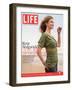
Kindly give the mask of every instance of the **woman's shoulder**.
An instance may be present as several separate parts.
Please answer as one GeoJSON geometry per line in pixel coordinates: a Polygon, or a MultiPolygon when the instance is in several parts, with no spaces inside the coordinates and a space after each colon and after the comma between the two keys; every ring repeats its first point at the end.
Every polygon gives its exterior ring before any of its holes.
{"type": "Polygon", "coordinates": [[[44,32],[43,35],[44,36],[48,38],[52,37],[46,32],[44,32]]]}
{"type": "Polygon", "coordinates": [[[51,35],[46,32],[43,33],[43,34],[46,38],[51,39],[53,37],[51,35]]]}
{"type": "Polygon", "coordinates": [[[42,36],[47,37],[48,36],[46,32],[44,32],[43,31],[42,36]]]}

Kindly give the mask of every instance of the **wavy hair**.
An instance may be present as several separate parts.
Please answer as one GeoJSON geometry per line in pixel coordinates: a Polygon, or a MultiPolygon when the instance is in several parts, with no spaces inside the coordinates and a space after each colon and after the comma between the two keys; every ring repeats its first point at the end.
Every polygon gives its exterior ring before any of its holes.
{"type": "Polygon", "coordinates": [[[47,23],[48,23],[50,19],[54,19],[53,18],[52,16],[46,16],[43,20],[40,25],[40,28],[41,32],[45,32],[47,27],[46,24],[47,23]]]}

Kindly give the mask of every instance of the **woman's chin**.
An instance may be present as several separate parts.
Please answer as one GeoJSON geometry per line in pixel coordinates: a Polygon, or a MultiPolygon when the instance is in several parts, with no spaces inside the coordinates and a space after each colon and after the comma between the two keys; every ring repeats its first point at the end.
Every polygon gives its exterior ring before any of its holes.
{"type": "Polygon", "coordinates": [[[52,29],[53,29],[53,27],[49,28],[52,29]]]}

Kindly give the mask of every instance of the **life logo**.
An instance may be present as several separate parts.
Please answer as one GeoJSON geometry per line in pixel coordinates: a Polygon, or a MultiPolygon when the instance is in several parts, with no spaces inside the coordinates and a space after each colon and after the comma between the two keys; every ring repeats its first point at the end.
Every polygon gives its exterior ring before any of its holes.
{"type": "Polygon", "coordinates": [[[22,14],[22,24],[38,24],[38,15],[34,14],[22,14]]]}

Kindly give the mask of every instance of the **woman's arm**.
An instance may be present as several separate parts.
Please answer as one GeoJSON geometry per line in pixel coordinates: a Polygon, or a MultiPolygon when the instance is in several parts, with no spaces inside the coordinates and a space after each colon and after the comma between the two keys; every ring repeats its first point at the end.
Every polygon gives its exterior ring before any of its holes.
{"type": "Polygon", "coordinates": [[[37,49],[37,54],[39,57],[43,65],[45,66],[45,63],[41,53],[41,49],[43,48],[40,47],[38,48],[37,49]]]}
{"type": "Polygon", "coordinates": [[[58,36],[57,47],[60,47],[61,43],[61,36],[60,36],[62,28],[60,27],[58,27],[57,30],[58,36]]]}

